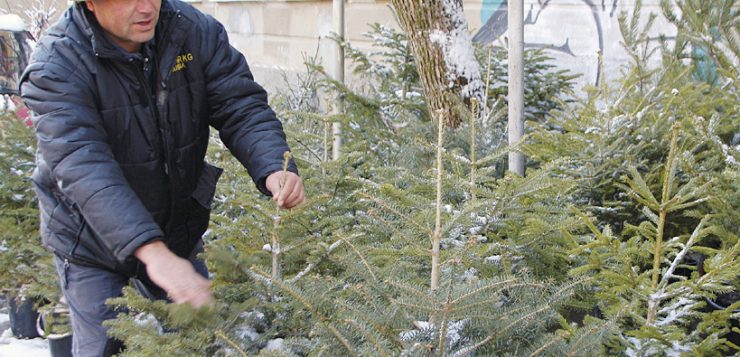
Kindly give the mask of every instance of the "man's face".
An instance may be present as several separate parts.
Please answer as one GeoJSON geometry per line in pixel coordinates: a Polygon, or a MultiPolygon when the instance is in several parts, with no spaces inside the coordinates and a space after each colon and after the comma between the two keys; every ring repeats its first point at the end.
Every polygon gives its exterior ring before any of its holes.
{"type": "Polygon", "coordinates": [[[86,0],[86,5],[89,10],[94,13],[96,19],[112,40],[128,52],[135,52],[139,50],[141,44],[146,42],[153,38],[158,18],[162,0],[86,0]]]}

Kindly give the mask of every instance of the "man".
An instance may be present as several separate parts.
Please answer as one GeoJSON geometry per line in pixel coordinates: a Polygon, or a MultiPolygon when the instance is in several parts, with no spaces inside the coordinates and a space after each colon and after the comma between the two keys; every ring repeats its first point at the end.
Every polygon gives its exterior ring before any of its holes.
{"type": "Polygon", "coordinates": [[[269,107],[265,91],[255,83],[243,56],[230,45],[221,23],[178,0],[89,0],[74,4],[40,40],[20,83],[23,98],[33,111],[38,143],[37,167],[32,178],[40,201],[42,241],[55,253],[62,287],[72,314],[74,356],[97,356],[114,354],[120,346],[107,338],[102,322],[115,317],[115,312],[105,305],[105,299],[119,295],[131,277],[139,290],[149,297],[200,306],[212,302],[205,266],[195,257],[202,249],[201,237],[207,228],[212,198],[221,170],[204,162],[210,127],[217,129],[223,142],[246,168],[260,190],[284,208],[294,207],[304,200],[303,184],[292,161],[286,174],[282,171],[283,155],[288,148],[281,125],[269,107]]]}

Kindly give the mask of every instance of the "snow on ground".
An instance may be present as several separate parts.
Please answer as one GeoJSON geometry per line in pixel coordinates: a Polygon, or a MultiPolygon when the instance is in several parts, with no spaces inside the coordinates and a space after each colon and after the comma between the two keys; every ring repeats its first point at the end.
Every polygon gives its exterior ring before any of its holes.
{"type": "Polygon", "coordinates": [[[23,340],[14,338],[9,327],[8,314],[0,314],[0,326],[3,326],[3,331],[0,337],[0,357],[49,357],[50,353],[47,341],[44,339],[38,338],[27,340],[23,340]]]}

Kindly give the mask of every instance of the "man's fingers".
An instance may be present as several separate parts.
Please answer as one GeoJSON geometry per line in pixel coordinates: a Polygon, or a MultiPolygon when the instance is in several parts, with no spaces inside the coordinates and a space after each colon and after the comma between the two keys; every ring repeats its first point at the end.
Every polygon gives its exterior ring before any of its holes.
{"type": "Polygon", "coordinates": [[[202,295],[195,296],[190,299],[189,299],[188,303],[195,308],[198,308],[206,306],[213,305],[214,301],[213,297],[209,294],[200,294],[202,295]]]}
{"type": "Polygon", "coordinates": [[[284,204],[286,208],[291,208],[296,206],[303,202],[304,198],[304,192],[301,188],[300,190],[295,190],[289,199],[286,199],[285,203],[284,204]]]}
{"type": "Polygon", "coordinates": [[[174,303],[181,304],[186,303],[196,308],[213,304],[215,301],[210,291],[210,281],[199,281],[190,286],[183,286],[179,287],[179,291],[172,293],[170,297],[174,303]]]}
{"type": "Polygon", "coordinates": [[[171,255],[164,255],[148,264],[147,265],[147,272],[153,282],[166,291],[170,299],[175,303],[179,304],[186,303],[198,308],[214,300],[210,291],[211,282],[196,272],[191,263],[186,260],[176,256],[170,252],[171,255]]]}
{"type": "MultiPolygon", "coordinates": [[[[282,185],[278,187],[273,192],[273,199],[280,205],[281,201],[283,201],[285,196],[286,196],[286,192],[290,192],[292,190],[292,186],[294,185],[293,181],[290,176],[285,176],[285,181],[280,183],[282,185]]],[[[279,181],[283,179],[283,176],[279,176],[278,179],[279,181]]]]}
{"type": "Polygon", "coordinates": [[[304,196],[304,187],[301,179],[296,173],[280,171],[269,175],[267,179],[266,184],[273,196],[273,199],[279,208],[292,208],[303,202],[304,196]]]}
{"type": "Polygon", "coordinates": [[[282,200],[279,202],[280,206],[285,206],[288,202],[292,202],[293,199],[296,194],[297,189],[296,185],[296,181],[292,180],[289,180],[289,182],[286,182],[286,186],[284,188],[281,196],[282,200]]]}
{"type": "Polygon", "coordinates": [[[274,196],[274,199],[279,207],[284,208],[289,208],[293,206],[292,202],[293,203],[300,194],[302,187],[299,180],[297,176],[291,175],[287,176],[283,186],[280,190],[277,195],[274,196]]]}
{"type": "Polygon", "coordinates": [[[279,206],[285,208],[291,208],[298,205],[303,201],[304,197],[304,191],[303,187],[300,182],[296,180],[290,188],[285,190],[281,201],[277,201],[279,206]]]}

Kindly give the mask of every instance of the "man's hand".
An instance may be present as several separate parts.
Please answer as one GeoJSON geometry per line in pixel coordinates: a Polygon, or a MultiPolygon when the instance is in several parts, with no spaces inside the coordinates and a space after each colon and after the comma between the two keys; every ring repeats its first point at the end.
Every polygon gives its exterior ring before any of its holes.
{"type": "Polygon", "coordinates": [[[212,304],[214,299],[210,291],[210,282],[205,278],[196,272],[191,262],[176,255],[169,250],[163,242],[157,241],[139,247],[133,254],[146,265],[147,274],[153,282],[163,289],[175,303],[187,303],[196,308],[212,304]]]}
{"type": "Polygon", "coordinates": [[[298,205],[304,201],[304,187],[301,178],[295,173],[288,171],[277,171],[268,176],[265,183],[267,188],[273,195],[273,199],[280,208],[292,208],[298,205]]]}

